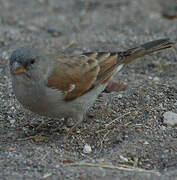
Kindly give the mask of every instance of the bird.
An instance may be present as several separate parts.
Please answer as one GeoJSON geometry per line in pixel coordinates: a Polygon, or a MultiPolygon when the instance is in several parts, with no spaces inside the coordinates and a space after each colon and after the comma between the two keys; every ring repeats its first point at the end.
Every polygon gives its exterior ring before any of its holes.
{"type": "Polygon", "coordinates": [[[86,115],[86,113],[89,108],[94,102],[100,93],[105,89],[109,82],[114,76],[117,73],[128,64],[143,56],[154,52],[172,47],[176,43],[168,39],[160,39],[152,41],[124,51],[112,52],[88,52],[80,54],[47,53],[43,50],[33,46],[26,46],[20,47],[13,51],[10,57],[9,62],[10,71],[12,82],[12,87],[17,100],[27,109],[40,115],[55,118],[71,118],[77,123],[71,128],[70,132],[81,123],[86,115]]]}

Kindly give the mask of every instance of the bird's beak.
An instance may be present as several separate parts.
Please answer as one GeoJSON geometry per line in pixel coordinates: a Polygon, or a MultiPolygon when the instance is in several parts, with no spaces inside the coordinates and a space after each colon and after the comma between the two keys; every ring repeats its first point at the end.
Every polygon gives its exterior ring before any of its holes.
{"type": "Polygon", "coordinates": [[[25,69],[20,63],[16,62],[14,62],[11,67],[11,70],[13,74],[17,74],[17,75],[22,73],[26,70],[25,69]]]}

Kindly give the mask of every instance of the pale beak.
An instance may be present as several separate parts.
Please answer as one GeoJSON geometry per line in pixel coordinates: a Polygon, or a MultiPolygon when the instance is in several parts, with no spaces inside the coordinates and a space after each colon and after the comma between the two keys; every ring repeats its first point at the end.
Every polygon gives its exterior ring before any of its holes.
{"type": "Polygon", "coordinates": [[[14,62],[11,67],[11,70],[13,74],[20,74],[25,72],[25,68],[19,63],[18,62],[14,62]]]}

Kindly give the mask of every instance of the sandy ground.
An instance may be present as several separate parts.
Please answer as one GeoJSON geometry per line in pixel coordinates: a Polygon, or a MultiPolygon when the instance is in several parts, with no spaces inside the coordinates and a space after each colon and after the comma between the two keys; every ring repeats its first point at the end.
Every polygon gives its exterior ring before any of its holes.
{"type": "Polygon", "coordinates": [[[148,41],[163,38],[177,39],[177,20],[175,16],[177,9],[176,1],[152,0],[74,0],[61,1],[55,0],[0,0],[0,95],[1,99],[0,106],[0,179],[6,180],[57,179],[96,179],[137,180],[141,179],[146,180],[172,180],[177,179],[177,128],[164,125],[163,113],[170,111],[177,113],[177,47],[144,57],[128,66],[114,78],[118,81],[128,85],[128,89],[122,92],[102,93],[88,113],[86,119],[68,139],[64,139],[68,129],[62,120],[42,118],[24,109],[17,101],[12,91],[8,67],[8,61],[10,54],[15,48],[25,45],[35,45],[52,52],[79,53],[89,51],[118,51],[127,49],[148,41]],[[83,153],[86,146],[92,149],[89,153],[83,153]],[[163,16],[164,11],[167,15],[163,16]],[[46,123],[41,124],[42,120],[46,123]]]}

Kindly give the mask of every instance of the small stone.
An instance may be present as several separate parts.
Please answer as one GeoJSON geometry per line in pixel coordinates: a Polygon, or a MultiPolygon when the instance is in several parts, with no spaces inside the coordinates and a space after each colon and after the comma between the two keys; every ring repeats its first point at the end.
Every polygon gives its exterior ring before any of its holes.
{"type": "Polygon", "coordinates": [[[118,94],[117,98],[118,96],[118,99],[120,99],[124,96],[122,94],[118,94]]]}
{"type": "Polygon", "coordinates": [[[47,179],[48,177],[52,176],[52,173],[46,173],[45,175],[44,173],[43,179],[47,179]]]}
{"type": "Polygon", "coordinates": [[[158,77],[154,77],[153,80],[155,81],[159,81],[161,79],[158,77]]]}
{"type": "Polygon", "coordinates": [[[119,156],[122,161],[127,162],[128,162],[128,159],[121,155],[119,156]]]}
{"type": "Polygon", "coordinates": [[[13,124],[17,121],[15,119],[11,119],[10,122],[12,124],[13,124]]]}
{"type": "Polygon", "coordinates": [[[54,37],[57,37],[62,35],[62,32],[56,28],[52,27],[48,27],[43,29],[45,30],[54,37]]]}
{"type": "Polygon", "coordinates": [[[146,125],[147,126],[151,127],[151,123],[149,122],[147,122],[146,125]]]}
{"type": "Polygon", "coordinates": [[[39,31],[38,27],[37,27],[33,25],[29,25],[28,27],[27,25],[27,29],[30,31],[35,32],[39,31]]]}
{"type": "Polygon", "coordinates": [[[149,145],[149,142],[146,141],[142,144],[146,145],[149,145]]]}
{"type": "Polygon", "coordinates": [[[161,130],[165,131],[166,129],[166,127],[165,126],[161,126],[161,130]]]}
{"type": "Polygon", "coordinates": [[[4,51],[2,54],[2,59],[7,60],[9,59],[9,56],[7,51],[4,51]]]}
{"type": "Polygon", "coordinates": [[[166,112],[165,112],[163,116],[164,118],[164,123],[168,125],[175,126],[177,126],[177,114],[170,111],[166,112]]]}
{"type": "Polygon", "coordinates": [[[163,153],[168,153],[169,151],[169,149],[167,149],[163,151],[165,152],[163,153]]]}
{"type": "Polygon", "coordinates": [[[46,1],[44,0],[38,0],[40,4],[41,3],[44,3],[46,1]]]}
{"type": "Polygon", "coordinates": [[[92,152],[91,146],[89,144],[85,144],[85,145],[83,149],[83,153],[88,154],[92,152]]]}

